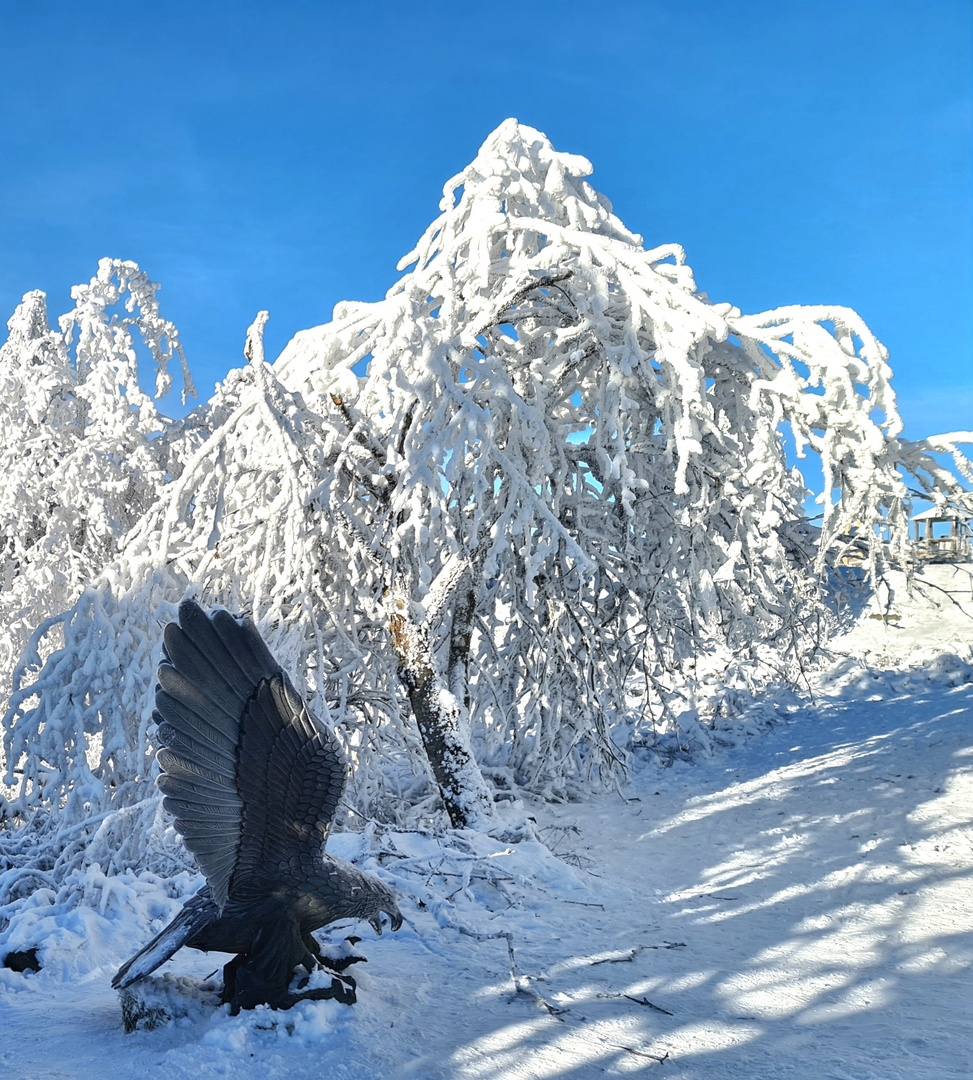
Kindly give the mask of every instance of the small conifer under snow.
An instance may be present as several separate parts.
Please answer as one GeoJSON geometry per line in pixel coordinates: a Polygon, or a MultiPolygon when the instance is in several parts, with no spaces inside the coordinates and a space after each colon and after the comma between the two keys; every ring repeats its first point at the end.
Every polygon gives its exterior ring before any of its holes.
{"type": "Polygon", "coordinates": [[[4,723],[9,869],[0,875],[0,918],[14,916],[42,864],[45,883],[58,888],[96,861],[106,874],[143,866],[169,873],[182,856],[164,827],[154,786],[152,699],[162,628],[184,596],[252,614],[272,649],[357,764],[349,797],[356,815],[409,827],[446,819],[454,825],[496,827],[496,801],[526,790],[557,800],[616,778],[634,747],[691,750],[734,721],[746,697],[772,681],[797,681],[831,628],[825,573],[853,537],[867,544],[870,566],[905,559],[910,482],[944,500],[965,497],[952,472],[930,455],[945,450],[970,480],[961,432],[916,444],[903,439],[885,350],[853,310],[793,306],[749,316],[700,292],[678,245],[647,249],[588,183],[589,162],[554,150],[541,133],[509,119],[489,137],[472,164],[446,184],[440,214],[399,267],[406,272],[379,303],[338,305],[331,323],[298,334],[272,366],[263,357],[261,312],[247,337],[247,367],[230,373],[211,400],[177,425],[163,419],[137,383],[133,331],[152,351],[164,390],[177,333],[158,313],[153,286],[133,264],[105,261],[57,332],[48,328],[42,293],[25,296],[0,357],[0,463],[8,480],[1,502],[0,656],[9,704],[4,723]],[[818,530],[805,520],[806,478],[786,460],[786,437],[823,467],[823,516],[818,530]],[[130,316],[106,314],[127,291],[130,316]]]}

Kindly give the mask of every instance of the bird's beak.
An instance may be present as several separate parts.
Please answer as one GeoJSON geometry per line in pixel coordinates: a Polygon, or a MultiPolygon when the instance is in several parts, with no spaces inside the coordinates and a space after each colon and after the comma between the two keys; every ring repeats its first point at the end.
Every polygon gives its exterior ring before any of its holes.
{"type": "Polygon", "coordinates": [[[372,918],[368,920],[380,937],[383,933],[382,916],[384,914],[388,916],[390,920],[390,927],[392,931],[396,931],[402,926],[403,918],[397,906],[393,906],[391,910],[384,910],[378,913],[372,918]]]}

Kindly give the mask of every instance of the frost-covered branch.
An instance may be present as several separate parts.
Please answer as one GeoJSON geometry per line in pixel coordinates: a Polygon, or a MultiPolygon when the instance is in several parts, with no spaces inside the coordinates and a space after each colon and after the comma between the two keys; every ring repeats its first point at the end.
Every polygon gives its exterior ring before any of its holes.
{"type": "Polygon", "coordinates": [[[165,421],[138,382],[136,345],[146,346],[156,365],[156,395],[171,387],[168,365],[175,355],[182,365],[184,395],[194,392],[175,326],[161,317],[156,297],[158,287],[133,263],[104,259],[92,281],[71,290],[76,306],[59,320],[60,332],[49,327],[44,293],[29,292],[8,323],[9,335],[0,352],[0,465],[4,478],[0,495],[0,684],[7,695],[15,661],[31,632],[46,617],[66,610],[77,598],[85,584],[121,551],[125,536],[155,502],[170,476],[179,472],[179,462],[170,455],[165,421]]]}

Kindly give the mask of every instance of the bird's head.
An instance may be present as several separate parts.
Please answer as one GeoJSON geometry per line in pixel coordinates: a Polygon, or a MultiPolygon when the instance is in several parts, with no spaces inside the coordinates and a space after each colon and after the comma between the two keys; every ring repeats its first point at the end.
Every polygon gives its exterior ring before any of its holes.
{"type": "Polygon", "coordinates": [[[389,924],[392,931],[396,931],[402,926],[403,918],[398,907],[392,890],[377,878],[370,878],[369,883],[371,887],[369,899],[369,910],[363,914],[379,936],[383,933],[382,916],[387,915],[389,919],[389,924]]]}
{"type": "Polygon", "coordinates": [[[398,930],[404,921],[391,888],[374,875],[362,871],[344,860],[325,854],[323,872],[318,884],[320,898],[328,913],[328,922],[344,918],[360,919],[369,922],[379,935],[383,932],[382,916],[387,914],[392,930],[398,930]]]}

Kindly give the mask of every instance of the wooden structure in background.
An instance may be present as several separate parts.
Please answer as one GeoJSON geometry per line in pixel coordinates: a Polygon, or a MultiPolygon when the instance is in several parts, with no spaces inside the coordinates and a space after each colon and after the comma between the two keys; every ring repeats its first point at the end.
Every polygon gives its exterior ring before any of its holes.
{"type": "Polygon", "coordinates": [[[917,559],[941,561],[968,561],[971,557],[971,514],[957,509],[933,507],[916,515],[911,519],[914,525],[913,551],[917,559]],[[937,536],[937,526],[941,527],[937,536]]]}

